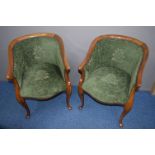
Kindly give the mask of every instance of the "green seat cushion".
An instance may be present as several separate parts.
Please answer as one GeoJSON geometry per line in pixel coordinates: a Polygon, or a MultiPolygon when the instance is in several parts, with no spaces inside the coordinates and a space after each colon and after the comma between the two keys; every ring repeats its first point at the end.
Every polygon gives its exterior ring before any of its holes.
{"type": "Polygon", "coordinates": [[[65,91],[66,88],[65,83],[61,75],[61,73],[58,67],[54,65],[47,63],[43,63],[45,64],[36,64],[31,67],[25,72],[24,73],[22,81],[21,89],[20,90],[20,94],[22,97],[35,98],[40,99],[44,99],[49,98],[59,93],[60,92],[65,91]]]}
{"type": "Polygon", "coordinates": [[[130,83],[130,75],[126,72],[120,69],[113,67],[100,67],[90,74],[88,78],[84,80],[83,87],[84,91],[91,95],[94,98],[100,101],[111,104],[116,103],[124,104],[128,99],[128,91],[130,83]]]}

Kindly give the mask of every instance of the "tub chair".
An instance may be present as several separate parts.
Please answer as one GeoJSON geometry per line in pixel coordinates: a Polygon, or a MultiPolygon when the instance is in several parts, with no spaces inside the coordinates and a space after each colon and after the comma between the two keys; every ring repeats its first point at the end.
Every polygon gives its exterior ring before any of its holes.
{"type": "Polygon", "coordinates": [[[25,100],[27,99],[46,100],[51,98],[61,93],[62,92],[66,92],[66,100],[68,109],[72,108],[70,103],[71,89],[71,83],[69,77],[70,67],[68,63],[67,59],[65,55],[63,42],[61,38],[57,35],[52,33],[41,33],[37,34],[26,35],[15,39],[9,44],[8,54],[9,56],[9,61],[8,70],[6,78],[9,80],[13,81],[15,88],[15,92],[17,101],[26,109],[26,118],[30,118],[30,111],[28,106],[25,100]]]}
{"type": "Polygon", "coordinates": [[[96,100],[96,101],[110,105],[119,105],[123,106],[123,111],[120,116],[119,123],[120,127],[123,127],[123,119],[127,113],[131,110],[133,105],[135,93],[142,84],[142,75],[143,71],[148,55],[148,49],[146,44],[136,39],[130,37],[119,35],[103,35],[98,37],[93,41],[85,58],[81,65],[79,66],[78,70],[81,75],[80,80],[78,86],[78,92],[80,97],[81,103],[79,107],[81,110],[84,105],[84,93],[86,93],[96,100]]]}

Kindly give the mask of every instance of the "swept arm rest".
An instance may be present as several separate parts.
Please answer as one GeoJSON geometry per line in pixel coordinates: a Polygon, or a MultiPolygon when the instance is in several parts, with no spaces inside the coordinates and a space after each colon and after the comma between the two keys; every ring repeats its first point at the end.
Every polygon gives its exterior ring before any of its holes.
{"type": "Polygon", "coordinates": [[[128,94],[130,95],[131,92],[134,86],[137,90],[138,86],[137,88],[137,71],[135,69],[134,71],[131,75],[130,83],[129,88],[128,94]]]}
{"type": "Polygon", "coordinates": [[[78,71],[81,75],[79,83],[79,85],[83,86],[82,85],[83,81],[84,83],[85,75],[85,67],[89,60],[91,55],[89,54],[91,53],[88,53],[83,61],[78,68],[78,71]]]}
{"type": "Polygon", "coordinates": [[[143,56],[143,57],[140,64],[137,65],[137,69],[136,67],[135,69],[132,73],[131,75],[131,79],[129,89],[129,95],[133,87],[136,87],[136,91],[137,90],[141,87],[142,83],[142,76],[144,68],[145,65],[148,57],[148,48],[146,44],[144,42],[142,45],[143,49],[143,53],[144,51],[143,56]]]}
{"type": "Polygon", "coordinates": [[[84,69],[89,60],[91,56],[91,52],[90,54],[89,51],[82,63],[79,65],[78,70],[79,73],[82,74],[84,73],[84,69]]]}
{"type": "Polygon", "coordinates": [[[86,59],[79,65],[78,70],[80,74],[84,71],[84,68],[88,61],[86,59]]]}
{"type": "Polygon", "coordinates": [[[95,41],[94,39],[90,46],[86,56],[82,63],[80,65],[78,69],[78,70],[81,75],[84,71],[84,68],[85,66],[88,62],[91,57],[92,54],[98,40],[99,39],[95,39],[95,41]]]}
{"type": "Polygon", "coordinates": [[[6,78],[8,80],[14,81],[12,80],[16,79],[19,85],[20,86],[21,86],[22,78],[23,78],[23,74],[24,70],[23,65],[17,65],[16,67],[16,71],[14,71],[14,61],[13,52],[13,48],[16,42],[16,40],[14,40],[9,44],[8,53],[8,68],[6,78]],[[17,70],[21,73],[19,74],[14,72],[18,71],[17,70]]]}
{"type": "Polygon", "coordinates": [[[61,57],[63,62],[65,73],[65,78],[66,76],[66,72],[68,74],[70,71],[70,67],[68,62],[67,57],[65,53],[65,51],[63,41],[58,35],[54,34],[54,38],[57,39],[58,43],[59,41],[61,52],[61,57]]]}
{"type": "Polygon", "coordinates": [[[12,43],[11,42],[8,48],[8,68],[6,76],[7,81],[8,80],[13,80],[14,79],[13,72],[13,51],[12,51],[14,44],[12,43]]]}

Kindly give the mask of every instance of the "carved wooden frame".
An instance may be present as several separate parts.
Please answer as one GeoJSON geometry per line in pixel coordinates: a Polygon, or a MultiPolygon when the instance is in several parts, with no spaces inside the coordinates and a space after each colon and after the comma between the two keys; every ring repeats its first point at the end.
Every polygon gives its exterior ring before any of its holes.
{"type": "MultiPolygon", "coordinates": [[[[38,33],[34,34],[31,34],[22,36],[15,39],[9,44],[8,51],[8,69],[6,77],[8,81],[9,80],[13,81],[15,88],[16,98],[19,103],[26,109],[26,118],[29,118],[30,116],[30,111],[28,106],[25,101],[26,98],[23,98],[20,94],[20,88],[16,79],[13,74],[14,61],[13,56],[13,49],[14,47],[17,43],[27,39],[38,37],[42,37],[55,38],[58,42],[60,47],[60,51],[63,62],[65,68],[64,72],[66,87],[66,101],[68,109],[71,110],[72,108],[71,104],[70,103],[70,98],[72,90],[72,87],[71,82],[69,77],[70,67],[67,58],[65,54],[65,51],[63,41],[60,36],[56,35],[58,34],[50,33],[38,33]]],[[[47,100],[51,98],[44,98],[46,99],[41,99],[42,100],[47,100]]],[[[36,99],[36,100],[40,100],[40,99],[36,99]]],[[[50,97],[52,98],[54,97],[50,97]]]]}
{"type": "MultiPolygon", "coordinates": [[[[138,71],[137,80],[135,87],[131,90],[130,96],[128,102],[124,104],[123,105],[118,103],[117,105],[121,105],[124,108],[119,120],[119,123],[120,127],[123,127],[123,119],[127,113],[131,110],[133,105],[135,93],[141,86],[142,82],[142,76],[144,68],[145,65],[148,57],[148,48],[146,44],[134,38],[126,36],[120,35],[113,34],[109,35],[103,35],[99,36],[93,40],[90,46],[85,58],[81,64],[78,69],[78,72],[81,74],[78,86],[78,91],[81,103],[80,104],[79,109],[82,109],[84,105],[84,93],[86,93],[91,96],[93,98],[92,96],[85,91],[83,90],[82,86],[85,79],[85,69],[84,71],[85,66],[88,62],[91,57],[91,56],[98,41],[110,38],[112,39],[114,38],[126,40],[130,41],[142,47],[143,51],[143,57],[138,71]]],[[[104,103],[100,101],[94,98],[96,100],[99,102],[104,103]]]]}

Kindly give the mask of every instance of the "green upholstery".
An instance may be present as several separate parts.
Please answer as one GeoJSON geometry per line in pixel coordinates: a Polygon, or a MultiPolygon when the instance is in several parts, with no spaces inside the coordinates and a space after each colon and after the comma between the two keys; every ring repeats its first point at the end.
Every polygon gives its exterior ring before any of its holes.
{"type": "Polygon", "coordinates": [[[101,67],[93,72],[91,76],[84,82],[83,88],[88,92],[95,98],[101,101],[103,101],[109,103],[113,102],[114,103],[123,103],[127,101],[128,87],[129,87],[130,77],[127,73],[119,69],[112,67],[101,67]]]}
{"type": "Polygon", "coordinates": [[[20,95],[23,97],[42,99],[51,97],[65,90],[66,89],[64,75],[64,66],[60,53],[60,46],[56,39],[52,38],[42,37],[36,37],[34,38],[27,39],[25,40],[20,42],[15,45],[13,50],[14,54],[14,76],[17,80],[20,87],[20,95]]]}
{"type": "Polygon", "coordinates": [[[107,39],[97,42],[91,57],[85,67],[85,80],[83,84],[83,89],[92,96],[98,100],[104,102],[111,104],[116,103],[124,104],[128,100],[130,93],[132,89],[136,83],[137,78],[137,74],[143,55],[143,49],[139,46],[129,41],[120,39],[107,39]]]}

